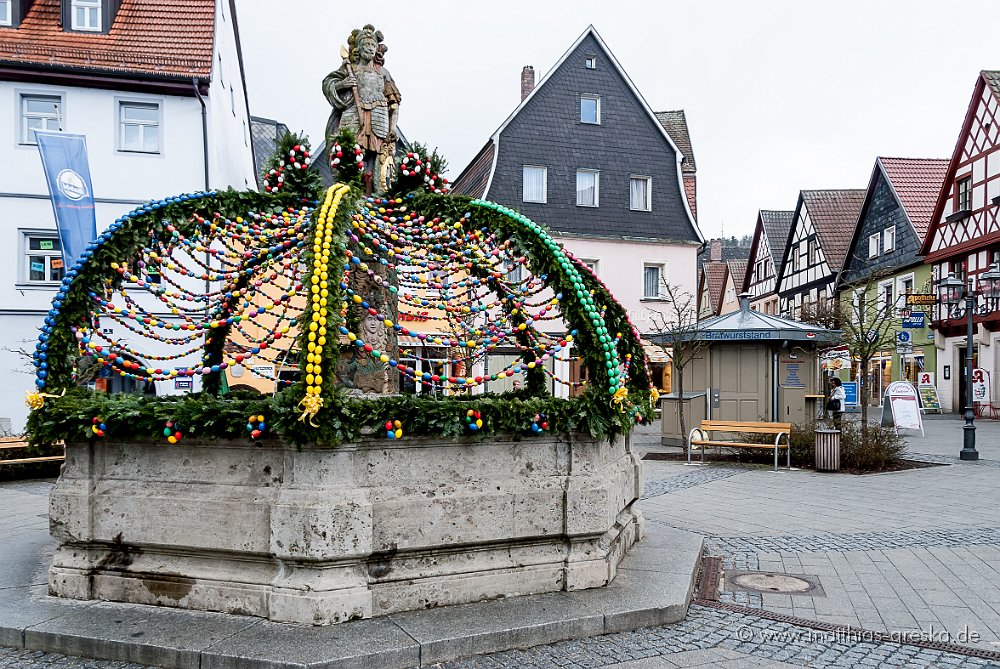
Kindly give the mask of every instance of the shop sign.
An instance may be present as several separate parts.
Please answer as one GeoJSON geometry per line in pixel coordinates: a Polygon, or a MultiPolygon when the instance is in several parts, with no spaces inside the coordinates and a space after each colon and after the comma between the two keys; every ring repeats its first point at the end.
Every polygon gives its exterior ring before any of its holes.
{"type": "Polygon", "coordinates": [[[912,329],[920,329],[925,327],[926,317],[924,313],[920,312],[912,312],[902,319],[902,327],[912,329]]]}

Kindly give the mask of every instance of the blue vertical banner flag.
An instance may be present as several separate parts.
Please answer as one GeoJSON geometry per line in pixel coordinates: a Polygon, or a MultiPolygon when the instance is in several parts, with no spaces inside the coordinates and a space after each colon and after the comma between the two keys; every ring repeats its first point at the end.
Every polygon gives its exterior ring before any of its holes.
{"type": "Polygon", "coordinates": [[[72,268],[90,243],[97,238],[95,205],[89,168],[85,136],[55,132],[49,133],[35,131],[35,134],[51,198],[61,246],[64,265],[68,269],[72,268]]]}

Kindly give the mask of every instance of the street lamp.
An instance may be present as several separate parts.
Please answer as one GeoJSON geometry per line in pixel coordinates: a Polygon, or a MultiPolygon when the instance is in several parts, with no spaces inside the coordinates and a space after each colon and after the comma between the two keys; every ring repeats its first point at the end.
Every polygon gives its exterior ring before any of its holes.
{"type": "Polygon", "coordinates": [[[966,316],[966,400],[964,410],[964,432],[963,447],[960,453],[960,460],[978,460],[979,456],[976,446],[976,435],[974,421],[973,394],[973,351],[974,319],[975,315],[984,315],[996,309],[998,298],[1000,294],[1000,267],[995,263],[980,276],[980,284],[984,289],[980,291],[974,290],[973,279],[969,278],[967,283],[955,277],[953,273],[938,283],[938,301],[946,307],[948,317],[956,319],[966,316]],[[979,297],[984,297],[983,303],[978,305],[979,297]]]}

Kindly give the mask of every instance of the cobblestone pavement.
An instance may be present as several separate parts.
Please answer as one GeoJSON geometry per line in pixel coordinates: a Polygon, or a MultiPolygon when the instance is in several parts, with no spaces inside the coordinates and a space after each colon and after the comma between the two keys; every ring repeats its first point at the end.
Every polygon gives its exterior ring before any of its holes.
{"type": "Polygon", "coordinates": [[[725,611],[693,605],[686,620],[674,625],[558,643],[525,650],[504,652],[436,665],[442,669],[484,669],[515,668],[519,669],[590,668],[640,669],[659,667],[775,667],[804,666],[819,668],[894,667],[934,667],[964,669],[1000,666],[982,659],[894,643],[862,641],[742,613],[725,611]]]}
{"type": "Polygon", "coordinates": [[[661,479],[646,480],[642,499],[647,499],[721,479],[726,478],[747,472],[750,468],[744,467],[712,466],[694,468],[675,476],[661,479]]]}

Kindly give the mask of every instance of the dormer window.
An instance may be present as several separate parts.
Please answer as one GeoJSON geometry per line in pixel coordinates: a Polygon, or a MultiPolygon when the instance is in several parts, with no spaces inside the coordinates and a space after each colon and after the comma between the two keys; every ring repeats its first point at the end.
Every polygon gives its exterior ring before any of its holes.
{"type": "Polygon", "coordinates": [[[12,8],[13,0],[0,0],[0,26],[12,26],[12,8]]]}
{"type": "Polygon", "coordinates": [[[88,31],[99,32],[102,30],[101,19],[101,0],[71,0],[70,12],[71,16],[71,29],[75,31],[88,31]]]}

